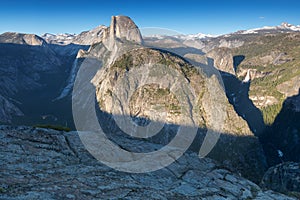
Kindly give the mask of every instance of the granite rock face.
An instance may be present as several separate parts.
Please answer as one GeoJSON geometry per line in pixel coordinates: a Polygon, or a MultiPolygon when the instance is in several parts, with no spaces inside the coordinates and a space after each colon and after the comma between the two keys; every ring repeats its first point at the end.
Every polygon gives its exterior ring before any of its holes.
{"type": "MultiPolygon", "coordinates": [[[[81,45],[65,45],[49,44],[39,36],[33,34],[9,33],[0,34],[0,106],[0,123],[30,124],[35,123],[43,123],[42,115],[53,115],[57,115],[52,112],[57,109],[51,109],[51,112],[47,111],[44,109],[53,105],[53,101],[69,73],[70,66],[75,58],[78,50],[81,48],[86,49],[86,47],[81,45]]],[[[53,123],[54,120],[47,122],[53,123]]]]}
{"type": "Polygon", "coordinates": [[[138,28],[135,24],[129,17],[125,16],[112,16],[110,25],[109,27],[101,26],[97,27],[94,29],[80,33],[80,34],[73,38],[72,42],[76,44],[85,44],[90,46],[88,51],[79,50],[71,68],[67,83],[61,91],[61,92],[57,99],[61,99],[67,96],[71,93],[75,78],[79,68],[82,63],[82,60],[89,56],[93,56],[98,57],[103,56],[104,52],[108,50],[114,54],[119,49],[120,41],[129,41],[136,44],[142,44],[143,40],[140,32],[138,28]],[[98,51],[95,56],[95,50],[92,50],[98,47],[96,46],[103,46],[104,50],[98,51]]]}
{"type": "MultiPolygon", "coordinates": [[[[168,124],[152,142],[167,144],[170,138],[174,137],[173,126],[190,126],[189,122],[193,121],[201,129],[198,133],[199,139],[192,147],[198,152],[207,130],[217,131],[221,136],[211,157],[236,169],[251,180],[260,180],[266,168],[264,154],[257,138],[254,136],[245,120],[238,116],[226,97],[219,72],[211,66],[197,67],[192,65],[183,58],[173,53],[158,49],[145,47],[137,27],[128,17],[118,16],[112,18],[111,25],[103,34],[102,42],[93,44],[87,52],[81,52],[79,59],[85,59],[80,67],[87,70],[96,65],[100,67],[90,79],[96,90],[96,99],[102,112],[137,119],[139,124],[148,120],[158,122],[162,121],[168,124]],[[192,88],[195,92],[190,92],[187,88],[192,88]],[[90,60],[92,64],[91,66],[86,66],[90,60]],[[128,102],[128,106],[123,104],[124,102],[128,102]],[[162,120],[166,114],[166,121],[162,120]],[[178,97],[173,95],[181,93],[178,97]],[[130,35],[126,33],[134,31],[130,35]],[[222,156],[218,153],[222,151],[222,156]]],[[[112,118],[105,118],[107,129],[114,135],[119,126],[114,122],[112,118]]],[[[88,105],[84,97],[78,105],[88,105]]],[[[81,85],[81,90],[85,91],[85,85],[81,85]]]]}
{"type": "MultiPolygon", "coordinates": [[[[248,124],[241,117],[237,115],[233,107],[228,101],[223,88],[219,81],[217,73],[214,73],[212,68],[202,69],[196,68],[181,58],[170,53],[148,48],[139,47],[133,50],[128,51],[116,58],[109,57],[109,60],[113,60],[112,64],[102,68],[93,79],[93,83],[96,89],[96,97],[102,111],[111,114],[155,121],[159,122],[164,120],[164,113],[167,124],[178,126],[190,126],[189,122],[193,120],[200,129],[198,133],[200,137],[194,145],[195,150],[200,147],[207,130],[213,130],[218,132],[221,136],[214,150],[209,156],[221,162],[231,163],[234,168],[238,168],[240,172],[248,178],[257,179],[262,176],[266,167],[266,162],[264,158],[264,153],[258,140],[250,130],[248,124]],[[194,89],[194,93],[190,93],[185,87],[190,87],[194,89]],[[182,96],[175,96],[182,91],[185,91],[182,96]],[[122,104],[128,101],[128,106],[122,104]],[[183,107],[187,112],[181,112],[183,107]]],[[[167,128],[167,125],[165,130],[161,132],[161,137],[157,137],[155,142],[162,144],[168,144],[168,138],[174,137],[174,132],[167,128]]],[[[112,123],[109,128],[113,134],[115,130],[116,124],[112,123]]],[[[103,48],[100,44],[93,47],[99,49],[103,48]]]]}
{"type": "MultiPolygon", "coordinates": [[[[178,160],[166,168],[151,173],[137,174],[125,173],[111,169],[102,164],[91,156],[85,149],[80,140],[76,132],[62,132],[38,128],[1,126],[0,129],[0,155],[1,159],[0,166],[0,199],[12,200],[18,199],[22,200],[27,199],[120,199],[139,199],[143,198],[152,199],[244,199],[294,199],[270,190],[264,191],[257,185],[224,168],[213,160],[207,158],[201,159],[195,154],[189,152],[185,154],[178,160]]],[[[149,142],[139,143],[119,137],[115,139],[121,144],[130,143],[138,149],[139,145],[143,145],[147,148],[155,146],[160,147],[155,144],[149,142]]]]}
{"type": "Polygon", "coordinates": [[[269,189],[283,193],[293,193],[299,197],[300,197],[300,163],[290,162],[286,162],[288,163],[282,163],[270,168],[265,174],[261,183],[261,186],[264,188],[269,189]]]}
{"type": "MultiPolygon", "coordinates": [[[[40,36],[50,44],[65,45],[73,44],[82,45],[90,45],[108,40],[110,39],[113,40],[116,38],[123,39],[141,44],[143,41],[141,34],[138,28],[134,22],[130,18],[126,16],[112,16],[110,26],[108,27],[101,25],[88,31],[84,31],[79,34],[51,34],[47,33],[40,36]]],[[[28,36],[24,37],[28,39],[28,36]]],[[[1,36],[0,39],[1,42],[1,36]]]]}
{"type": "Polygon", "coordinates": [[[0,121],[5,122],[10,122],[12,120],[12,116],[22,116],[23,114],[18,107],[14,105],[11,101],[7,99],[0,94],[0,106],[2,109],[0,111],[0,121]]]}
{"type": "Polygon", "coordinates": [[[82,32],[73,39],[72,43],[76,44],[85,45],[91,45],[95,43],[100,42],[102,39],[103,32],[108,28],[106,26],[101,25],[91,30],[82,32]]]}
{"type": "Polygon", "coordinates": [[[134,42],[141,44],[143,41],[141,34],[137,26],[136,25],[129,17],[125,16],[112,16],[110,27],[110,37],[113,36],[117,38],[134,42]]]}
{"type": "Polygon", "coordinates": [[[207,57],[209,57],[213,59],[214,60],[214,64],[219,70],[235,75],[235,71],[234,67],[232,50],[228,48],[222,47],[224,48],[217,48],[207,53],[207,57]]]}
{"type": "Polygon", "coordinates": [[[0,35],[0,43],[4,43],[17,44],[24,45],[41,46],[46,44],[46,43],[42,38],[36,35],[32,34],[24,34],[11,32],[7,32],[0,35]]]}

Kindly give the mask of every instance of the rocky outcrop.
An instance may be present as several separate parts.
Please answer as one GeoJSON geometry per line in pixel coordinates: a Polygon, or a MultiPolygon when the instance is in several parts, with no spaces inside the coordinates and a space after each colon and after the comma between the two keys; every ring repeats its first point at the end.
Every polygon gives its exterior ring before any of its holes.
{"type": "Polygon", "coordinates": [[[233,61],[233,55],[231,49],[227,48],[217,48],[207,53],[206,55],[214,60],[214,66],[220,70],[231,74],[235,75],[235,71],[233,61]]]}
{"type": "Polygon", "coordinates": [[[101,25],[91,30],[82,32],[73,39],[72,43],[76,44],[85,45],[92,45],[92,44],[100,42],[102,40],[103,32],[108,28],[105,26],[101,25]]]}
{"type": "Polygon", "coordinates": [[[0,94],[0,107],[3,109],[0,109],[0,122],[9,123],[11,123],[12,117],[15,116],[23,116],[23,114],[20,110],[15,104],[15,102],[10,101],[0,94]]]}
{"type": "Polygon", "coordinates": [[[114,37],[129,41],[135,42],[139,44],[141,44],[143,41],[139,30],[135,23],[128,17],[126,16],[112,16],[110,27],[110,36],[113,35],[114,37]]]}
{"type": "Polygon", "coordinates": [[[46,44],[46,42],[40,37],[36,35],[32,34],[24,34],[11,32],[7,32],[0,35],[0,43],[21,44],[19,45],[22,45],[23,44],[35,46],[41,46],[46,44]]]}
{"type": "Polygon", "coordinates": [[[285,97],[288,97],[293,96],[298,94],[300,86],[300,76],[296,76],[292,78],[291,79],[280,84],[276,87],[279,92],[285,95],[285,97]]]}
{"type": "Polygon", "coordinates": [[[254,105],[258,108],[263,108],[269,106],[278,104],[279,102],[275,97],[271,96],[249,96],[249,97],[252,101],[254,105]]]}
{"type": "Polygon", "coordinates": [[[276,50],[268,49],[268,51],[260,54],[251,58],[252,59],[247,59],[244,63],[245,65],[260,66],[265,66],[265,67],[271,64],[274,65],[281,65],[291,61],[295,59],[289,55],[285,52],[283,52],[276,50]]]}
{"type": "Polygon", "coordinates": [[[79,50],[77,54],[76,59],[73,63],[67,82],[67,83],[61,91],[60,95],[55,99],[61,99],[69,95],[73,87],[76,75],[80,66],[82,60],[88,56],[92,56],[91,55],[100,57],[103,52],[104,51],[98,51],[95,55],[95,51],[92,50],[96,48],[97,43],[102,43],[97,46],[104,45],[105,50],[110,50],[111,52],[115,52],[119,49],[116,45],[116,41],[119,40],[130,42],[137,44],[142,44],[143,40],[140,32],[138,28],[135,24],[129,17],[123,16],[112,16],[110,27],[100,26],[90,31],[83,32],[74,38],[73,42],[80,44],[86,44],[91,45],[87,53],[83,50],[79,50]],[[101,54],[97,56],[96,54],[101,54]]]}
{"type": "Polygon", "coordinates": [[[245,42],[242,40],[234,39],[236,40],[221,39],[219,42],[219,48],[232,48],[230,49],[237,48],[243,46],[245,42]]]}
{"type": "MultiPolygon", "coordinates": [[[[263,152],[257,139],[250,130],[246,122],[240,117],[236,113],[233,108],[229,103],[222,87],[217,77],[217,73],[213,72],[213,68],[199,69],[193,66],[180,57],[171,53],[154,49],[150,49],[139,46],[127,51],[125,50],[129,47],[118,41],[115,43],[118,48],[113,54],[108,54],[105,48],[102,44],[93,45],[92,49],[85,56],[102,59],[105,54],[109,55],[106,59],[113,62],[108,62],[98,72],[92,81],[96,88],[96,97],[102,111],[106,113],[123,116],[158,122],[166,120],[167,124],[178,126],[190,126],[188,122],[191,118],[200,129],[199,134],[200,139],[195,143],[194,148],[198,150],[205,134],[205,131],[201,133],[201,130],[217,130],[222,136],[215,149],[210,155],[213,158],[225,163],[239,170],[243,175],[247,176],[253,180],[261,177],[264,172],[266,165],[263,152]],[[186,83],[190,87],[194,89],[194,94],[188,92],[182,82],[186,83]],[[185,95],[180,97],[172,95],[181,90],[185,91],[185,95]],[[188,112],[182,113],[182,103],[189,106],[188,112]],[[128,105],[121,104],[128,101],[128,105]],[[222,150],[227,145],[226,151],[222,150]],[[95,52],[103,52],[99,55],[95,52]],[[219,151],[223,152],[221,157],[219,151]]],[[[152,141],[162,144],[168,143],[168,138],[174,137],[174,131],[169,131],[173,128],[166,128],[152,141]]],[[[111,123],[112,119],[105,119],[108,128],[112,134],[115,134],[117,123],[111,123]]]]}
{"type": "MultiPolygon", "coordinates": [[[[155,172],[138,174],[120,172],[109,168],[102,164],[91,156],[85,149],[80,140],[76,132],[64,132],[37,128],[0,126],[0,149],[1,161],[0,166],[1,170],[0,174],[0,198],[9,200],[16,199],[137,199],[188,199],[214,199],[218,200],[223,199],[260,199],[266,200],[270,199],[287,200],[292,200],[293,198],[274,192],[270,190],[264,191],[257,185],[224,168],[219,164],[209,158],[201,159],[195,154],[190,152],[183,155],[184,156],[168,167],[155,172]]],[[[137,150],[142,144],[146,149],[152,146],[159,148],[156,144],[141,142],[136,143],[131,140],[126,140],[119,137],[118,144],[124,144],[128,143],[137,150]]]]}
{"type": "Polygon", "coordinates": [[[125,16],[112,16],[110,26],[104,31],[103,36],[101,41],[108,49],[112,51],[116,44],[116,40],[118,39],[122,41],[129,41],[138,44],[142,44],[143,40],[140,32],[138,28],[135,24],[129,17],[125,16]]]}
{"type": "Polygon", "coordinates": [[[266,173],[263,178],[261,185],[264,188],[287,194],[292,194],[299,198],[300,198],[300,163],[288,162],[287,163],[283,163],[270,168],[266,173]]]}

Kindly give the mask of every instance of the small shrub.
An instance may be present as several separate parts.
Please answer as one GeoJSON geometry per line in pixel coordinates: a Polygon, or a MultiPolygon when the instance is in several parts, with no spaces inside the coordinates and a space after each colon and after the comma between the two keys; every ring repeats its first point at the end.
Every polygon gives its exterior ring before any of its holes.
{"type": "Polygon", "coordinates": [[[0,188],[0,193],[4,193],[5,191],[5,189],[1,187],[0,188]]]}

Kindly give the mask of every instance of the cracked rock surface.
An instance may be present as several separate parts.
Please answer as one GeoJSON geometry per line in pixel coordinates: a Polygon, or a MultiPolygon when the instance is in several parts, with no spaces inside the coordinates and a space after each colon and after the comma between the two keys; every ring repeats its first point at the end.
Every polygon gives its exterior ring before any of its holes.
{"type": "Polygon", "coordinates": [[[293,193],[299,197],[300,197],[300,163],[290,162],[285,162],[287,163],[282,163],[272,167],[266,172],[263,178],[261,185],[264,188],[272,189],[272,190],[284,193],[293,193]]]}
{"type": "MultiPolygon", "coordinates": [[[[107,167],[95,159],[86,151],[79,138],[76,132],[65,132],[43,129],[39,128],[0,126],[0,199],[6,200],[19,199],[112,199],[224,199],[294,199],[269,190],[265,192],[257,185],[224,168],[213,160],[207,158],[201,159],[194,153],[186,153],[178,160],[166,168],[151,173],[137,174],[133,174],[117,171],[107,167]]],[[[123,143],[131,142],[133,147],[140,144],[134,141],[124,140],[123,143]]],[[[158,145],[156,144],[147,143],[145,146],[158,145]]]]}

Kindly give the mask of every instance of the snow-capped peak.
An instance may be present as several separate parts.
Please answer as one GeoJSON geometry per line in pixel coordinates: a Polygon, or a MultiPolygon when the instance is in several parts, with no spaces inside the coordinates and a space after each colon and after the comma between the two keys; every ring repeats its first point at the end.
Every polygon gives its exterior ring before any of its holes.
{"type": "Polygon", "coordinates": [[[236,33],[241,34],[256,34],[263,31],[300,31],[300,27],[298,24],[297,26],[290,24],[286,22],[284,22],[280,24],[282,25],[276,26],[265,26],[260,28],[256,28],[247,30],[244,30],[236,32],[236,33]]]}
{"type": "Polygon", "coordinates": [[[279,28],[292,30],[293,31],[300,31],[300,25],[295,26],[295,25],[290,24],[286,22],[283,22],[279,27],[278,25],[279,28]]]}
{"type": "Polygon", "coordinates": [[[46,43],[62,45],[67,45],[71,43],[85,45],[90,45],[95,42],[98,42],[101,38],[103,31],[108,27],[101,25],[97,27],[88,31],[84,31],[79,34],[74,34],[64,33],[56,34],[46,33],[40,36],[48,42],[46,43]]]}
{"type": "Polygon", "coordinates": [[[49,43],[56,44],[67,44],[71,43],[73,39],[78,35],[74,34],[64,33],[56,34],[46,33],[40,36],[49,43]]]}
{"type": "Polygon", "coordinates": [[[179,39],[189,40],[196,39],[204,39],[209,38],[216,37],[216,36],[209,34],[208,34],[199,33],[195,34],[181,35],[173,36],[179,39]]]}

